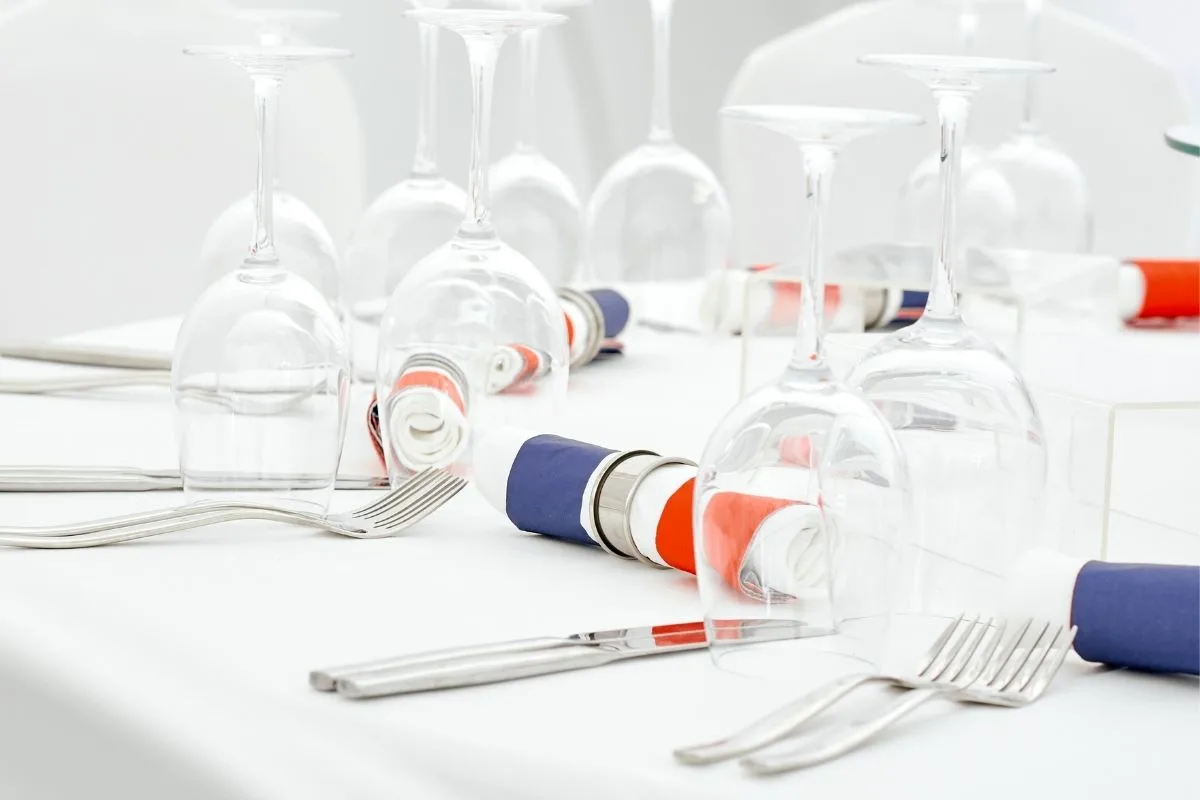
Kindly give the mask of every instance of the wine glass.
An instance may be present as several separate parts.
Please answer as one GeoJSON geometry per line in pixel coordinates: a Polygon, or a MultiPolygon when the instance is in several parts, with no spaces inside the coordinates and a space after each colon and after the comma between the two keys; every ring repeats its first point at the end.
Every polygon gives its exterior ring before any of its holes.
{"type": "MultiPolygon", "coordinates": [[[[435,25],[417,21],[420,65],[416,150],[408,177],[388,189],[373,201],[356,227],[346,251],[346,279],[350,310],[356,325],[366,327],[370,334],[356,337],[355,366],[374,364],[376,356],[373,349],[377,339],[377,328],[390,297],[398,284],[419,261],[449,240],[461,222],[467,203],[465,191],[438,172],[437,98],[439,29],[435,25]]],[[[448,5],[447,0],[409,0],[415,9],[442,9],[448,5]]]]}
{"type": "Polygon", "coordinates": [[[468,210],[453,238],[420,261],[401,281],[390,298],[380,329],[376,377],[383,448],[390,478],[396,484],[418,468],[437,466],[465,470],[469,463],[470,425],[515,424],[543,428],[565,398],[569,354],[561,302],[545,278],[528,259],[502,241],[490,219],[488,155],[495,65],[502,45],[509,35],[566,21],[563,15],[505,10],[423,9],[407,13],[419,23],[453,30],[465,39],[470,65],[474,110],[468,210]]]}
{"type": "MultiPolygon", "coordinates": [[[[492,168],[491,180],[493,215],[497,229],[505,241],[532,261],[553,286],[565,286],[577,280],[582,220],[579,195],[569,177],[539,149],[537,85],[541,30],[533,29],[521,33],[521,106],[517,142],[513,152],[499,160],[492,168]]],[[[532,11],[553,10],[585,5],[591,0],[492,0],[502,5],[532,11]]]]}
{"type": "Polygon", "coordinates": [[[669,95],[670,23],[674,0],[650,0],[654,35],[654,85],[649,140],[614,163],[601,179],[585,211],[582,261],[585,280],[620,287],[638,311],[642,322],[693,329],[700,327],[700,310],[707,281],[731,264],[732,220],[726,195],[711,168],[675,141],[672,131],[669,95]]]}
{"type": "Polygon", "coordinates": [[[904,461],[891,428],[874,406],[835,378],[824,352],[824,247],[830,183],[837,154],[850,140],[896,127],[922,124],[918,116],[884,111],[796,106],[743,106],[723,109],[723,116],[755,124],[791,137],[802,150],[808,215],[800,315],[792,357],[781,377],[749,394],[721,421],[704,451],[697,478],[694,522],[697,572],[711,653],[719,666],[760,675],[813,676],[821,663],[846,668],[842,658],[813,660],[814,650],[880,665],[897,584],[908,509],[908,489],[904,461]],[[793,628],[792,636],[768,643],[724,636],[727,620],[768,619],[793,628]],[[820,636],[816,643],[797,641],[820,636]]]}
{"type": "Polygon", "coordinates": [[[960,316],[953,271],[960,252],[956,222],[962,148],[971,99],[989,81],[1053,71],[1049,64],[1001,59],[923,55],[874,55],[861,57],[860,63],[890,67],[929,85],[937,102],[943,153],[938,243],[934,254],[933,275],[926,308],[919,321],[875,345],[852,371],[847,380],[878,406],[895,430],[909,464],[917,523],[916,546],[911,552],[916,591],[905,603],[915,617],[994,612],[1002,577],[1014,557],[1036,544],[1046,474],[1046,454],[1041,420],[1022,378],[997,348],[967,327],[960,316]]]}
{"type": "MultiPolygon", "coordinates": [[[[274,223],[276,248],[287,260],[289,270],[303,277],[319,289],[341,316],[342,310],[337,249],[327,227],[311,208],[295,195],[281,186],[276,165],[274,184],[274,223]]],[[[254,229],[255,207],[253,194],[247,194],[227,207],[210,226],[202,243],[199,260],[201,286],[206,287],[220,276],[237,269],[245,254],[246,239],[254,229]]],[[[227,10],[230,17],[254,25],[261,47],[297,45],[297,33],[300,29],[337,21],[338,12],[314,9],[240,8],[227,10]]],[[[273,149],[278,152],[279,125],[276,117],[272,134],[275,139],[273,149]]]]}
{"type": "MultiPolygon", "coordinates": [[[[1021,250],[1048,252],[1089,252],[1092,246],[1093,221],[1085,176],[1078,164],[1049,137],[1038,122],[1037,75],[1026,76],[1022,121],[1014,133],[987,155],[988,165],[1006,180],[1013,189],[1016,201],[1015,214],[1009,240],[1002,244],[1021,250]]],[[[1045,0],[1024,0],[1028,59],[1036,60],[1039,52],[1038,35],[1045,0]]]]}
{"type": "MultiPolygon", "coordinates": [[[[960,202],[960,236],[964,246],[981,247],[1006,246],[1013,238],[1018,212],[1018,199],[1012,184],[989,162],[987,150],[981,146],[965,143],[962,155],[962,192],[960,202]]],[[[898,231],[901,242],[910,244],[933,245],[937,237],[936,222],[940,205],[940,174],[942,153],[934,151],[917,165],[899,191],[898,231]]],[[[1014,0],[938,0],[940,4],[953,6],[957,13],[956,19],[962,54],[968,57],[975,54],[981,6],[1010,3],[1014,0]]]]}
{"type": "Polygon", "coordinates": [[[177,414],[181,472],[185,493],[193,500],[270,492],[273,503],[303,510],[324,512],[334,484],[343,441],[349,385],[349,356],[345,332],[332,305],[313,284],[290,269],[290,255],[277,249],[274,238],[274,122],[281,85],[288,71],[303,65],[350,55],[346,50],[274,45],[270,46],[207,46],[186,48],[186,54],[228,60],[244,68],[253,82],[259,153],[253,235],[249,250],[236,271],[223,274],[202,294],[185,317],[178,336],[172,363],[172,388],[177,414]]]}

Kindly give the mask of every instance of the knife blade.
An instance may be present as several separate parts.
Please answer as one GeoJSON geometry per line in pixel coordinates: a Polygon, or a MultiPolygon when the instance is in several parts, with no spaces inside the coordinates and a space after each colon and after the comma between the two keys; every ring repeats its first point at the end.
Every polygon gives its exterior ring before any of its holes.
{"type": "MultiPolygon", "coordinates": [[[[529,639],[431,652],[314,671],[310,675],[310,686],[320,691],[335,691],[345,698],[360,699],[486,684],[599,666],[628,659],[701,649],[707,646],[704,621],[593,632],[558,638],[529,639]]],[[[794,638],[799,634],[799,624],[792,621],[768,620],[721,620],[712,622],[720,638],[767,641],[794,638]]]]}
{"type": "Polygon", "coordinates": [[[0,343],[0,356],[14,359],[86,366],[104,367],[135,370],[170,371],[172,359],[171,352],[113,346],[45,342],[41,343],[0,343]]]}

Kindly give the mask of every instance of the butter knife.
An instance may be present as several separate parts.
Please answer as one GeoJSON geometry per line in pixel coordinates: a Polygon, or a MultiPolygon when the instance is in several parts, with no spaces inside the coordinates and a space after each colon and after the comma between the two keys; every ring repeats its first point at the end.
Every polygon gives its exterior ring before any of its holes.
{"type": "MultiPolygon", "coordinates": [[[[635,658],[696,650],[706,647],[705,625],[701,620],[683,623],[592,632],[557,638],[537,638],[429,652],[314,671],[310,675],[310,686],[320,691],[337,691],[343,698],[360,699],[487,684],[593,667],[635,658]]],[[[722,638],[766,641],[793,638],[799,634],[797,622],[775,620],[726,620],[715,622],[722,638]]]]}
{"type": "Polygon", "coordinates": [[[7,358],[84,366],[106,367],[131,370],[170,371],[172,359],[171,352],[113,346],[45,342],[41,343],[0,343],[0,355],[7,358]]]}

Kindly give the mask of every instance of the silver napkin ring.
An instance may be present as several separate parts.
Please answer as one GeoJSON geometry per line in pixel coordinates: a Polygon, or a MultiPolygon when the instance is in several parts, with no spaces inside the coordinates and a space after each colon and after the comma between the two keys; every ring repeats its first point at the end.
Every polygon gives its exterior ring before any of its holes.
{"type": "Polygon", "coordinates": [[[577,358],[571,361],[570,366],[577,367],[590,363],[598,357],[604,341],[605,322],[602,309],[599,304],[590,294],[569,288],[561,288],[557,291],[560,299],[572,303],[584,316],[587,320],[587,334],[588,338],[585,345],[581,350],[577,358]]]}
{"type": "Polygon", "coordinates": [[[634,450],[618,453],[600,476],[592,496],[591,509],[592,522],[602,549],[616,556],[629,559],[637,558],[637,549],[626,525],[622,521],[627,503],[628,486],[639,480],[645,465],[659,458],[657,453],[644,450],[634,450]]]}
{"type": "MultiPolygon", "coordinates": [[[[643,472],[631,483],[625,498],[622,519],[623,528],[631,544],[635,543],[632,531],[632,505],[638,489],[651,474],[660,467],[671,465],[681,465],[696,468],[697,464],[690,460],[678,457],[659,457],[647,465],[643,472]]],[[[633,550],[635,559],[659,569],[669,569],[669,568],[650,559],[646,556],[634,545],[633,550]]]]}
{"type": "Polygon", "coordinates": [[[677,464],[695,467],[695,462],[676,457],[664,457],[649,451],[631,451],[622,455],[600,479],[593,501],[593,518],[599,539],[608,544],[607,550],[659,568],[666,568],[646,557],[637,547],[632,528],[632,503],[637,491],[651,473],[663,466],[677,464]]]}

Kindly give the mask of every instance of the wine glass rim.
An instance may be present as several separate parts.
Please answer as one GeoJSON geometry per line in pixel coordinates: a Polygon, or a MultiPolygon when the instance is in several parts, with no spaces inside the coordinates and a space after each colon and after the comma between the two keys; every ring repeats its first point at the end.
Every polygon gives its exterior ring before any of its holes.
{"type": "Polygon", "coordinates": [[[902,69],[915,69],[954,73],[981,74],[1034,74],[1055,72],[1056,68],[1052,65],[1044,62],[1002,58],[945,55],[941,54],[900,54],[887,53],[861,55],[858,59],[860,64],[874,66],[887,66],[902,69]]]}
{"type": "Polygon", "coordinates": [[[883,127],[902,126],[920,126],[926,121],[920,116],[912,113],[877,109],[825,106],[815,106],[800,104],[740,104],[723,107],[719,113],[726,118],[750,122],[822,122],[866,125],[883,127]]]}
{"type": "Polygon", "coordinates": [[[276,45],[193,45],[184,48],[183,52],[188,55],[207,57],[219,57],[232,58],[241,57],[288,60],[327,59],[344,58],[352,56],[351,50],[316,46],[276,45]]]}
{"type": "Polygon", "coordinates": [[[420,22],[435,24],[442,22],[468,22],[473,20],[484,24],[507,25],[516,25],[532,27],[542,27],[559,24],[568,20],[566,16],[550,12],[509,10],[505,9],[453,8],[438,9],[430,8],[417,8],[404,11],[406,16],[420,22]]]}

